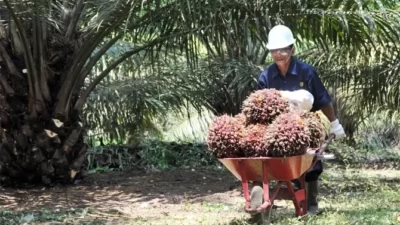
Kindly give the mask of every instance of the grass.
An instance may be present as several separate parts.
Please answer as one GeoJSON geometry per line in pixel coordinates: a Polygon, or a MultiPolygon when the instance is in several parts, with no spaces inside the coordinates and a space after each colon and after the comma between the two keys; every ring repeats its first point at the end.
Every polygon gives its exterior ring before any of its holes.
{"type": "MultiPolygon", "coordinates": [[[[289,224],[293,225],[314,224],[322,225],[324,224],[347,225],[351,224],[356,225],[360,224],[364,225],[371,224],[377,225],[400,224],[400,194],[398,191],[400,187],[399,181],[400,171],[392,170],[369,170],[349,169],[333,167],[325,171],[324,175],[321,182],[321,190],[322,194],[320,200],[321,213],[317,216],[307,216],[300,218],[295,218],[293,215],[294,210],[290,202],[285,202],[288,208],[279,208],[273,212],[271,219],[271,224],[284,225],[289,224]]],[[[247,218],[236,218],[224,223],[217,222],[220,216],[227,210],[241,210],[242,203],[233,208],[218,204],[214,204],[206,203],[203,210],[208,213],[198,219],[193,223],[193,218],[188,218],[184,220],[158,221],[135,221],[138,225],[173,224],[206,224],[247,225],[247,218]]]]}
{"type": "Polygon", "coordinates": [[[299,219],[295,218],[288,218],[286,214],[282,214],[276,213],[274,218],[275,224],[396,224],[400,223],[400,202],[400,194],[398,191],[399,185],[396,177],[400,176],[400,171],[390,170],[370,170],[346,169],[331,168],[323,175],[321,184],[323,196],[320,200],[320,205],[323,209],[321,215],[314,217],[307,217],[299,219]]]}
{"type": "Polygon", "coordinates": [[[0,224],[4,225],[35,224],[42,224],[46,222],[51,222],[51,224],[70,224],[93,225],[101,225],[102,221],[95,219],[94,220],[85,218],[91,210],[85,209],[70,210],[66,211],[50,210],[43,210],[36,212],[23,212],[15,213],[10,211],[4,210],[0,210],[0,224]]]}
{"type": "MultiPolygon", "coordinates": [[[[279,201],[280,208],[274,210],[271,220],[272,224],[290,224],[294,225],[307,224],[355,224],[370,224],[379,225],[400,223],[400,195],[398,191],[400,187],[400,170],[351,169],[331,165],[324,173],[321,179],[321,185],[320,206],[322,210],[321,214],[313,217],[307,216],[300,218],[294,217],[294,210],[291,202],[279,201]]],[[[170,211],[168,215],[161,218],[155,215],[151,218],[135,217],[121,213],[98,214],[95,209],[83,209],[64,212],[46,210],[34,213],[28,212],[15,213],[6,211],[0,211],[0,224],[8,225],[21,224],[44,224],[44,222],[54,222],[50,224],[101,224],[154,225],[159,224],[170,225],[174,224],[247,225],[248,215],[242,212],[243,200],[231,205],[210,200],[195,204],[186,201],[181,203],[181,207],[170,211]]]]}

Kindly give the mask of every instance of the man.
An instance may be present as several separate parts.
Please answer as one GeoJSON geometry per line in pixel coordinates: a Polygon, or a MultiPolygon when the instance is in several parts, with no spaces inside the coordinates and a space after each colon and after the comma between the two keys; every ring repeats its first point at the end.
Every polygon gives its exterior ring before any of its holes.
{"type": "MultiPolygon", "coordinates": [[[[294,46],[295,40],[291,31],[288,27],[281,25],[277,25],[270,30],[269,34],[267,47],[271,52],[274,63],[261,73],[258,80],[258,89],[269,88],[274,88],[281,91],[294,91],[304,89],[313,94],[314,100],[311,111],[316,111],[321,110],[331,122],[331,132],[336,135],[335,139],[340,139],[346,137],[343,128],[336,117],[334,111],[329,94],[320,79],[317,73],[313,67],[305,63],[300,61],[293,56],[295,50],[294,46]]],[[[316,214],[318,210],[318,204],[317,200],[318,190],[318,178],[323,170],[321,161],[318,161],[315,166],[306,175],[306,186],[308,199],[307,208],[309,214],[316,214]]]]}

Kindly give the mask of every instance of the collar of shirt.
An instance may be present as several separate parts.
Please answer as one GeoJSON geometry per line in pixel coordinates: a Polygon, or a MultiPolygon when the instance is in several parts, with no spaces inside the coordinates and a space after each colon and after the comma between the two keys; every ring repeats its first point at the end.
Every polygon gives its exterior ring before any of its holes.
{"type": "MultiPolygon", "coordinates": [[[[298,67],[297,63],[297,59],[296,58],[292,56],[291,59],[291,60],[287,73],[293,75],[298,75],[297,67],[298,67]]],[[[274,63],[272,67],[271,68],[272,78],[274,78],[280,74],[280,73],[276,64],[274,63]]]]}

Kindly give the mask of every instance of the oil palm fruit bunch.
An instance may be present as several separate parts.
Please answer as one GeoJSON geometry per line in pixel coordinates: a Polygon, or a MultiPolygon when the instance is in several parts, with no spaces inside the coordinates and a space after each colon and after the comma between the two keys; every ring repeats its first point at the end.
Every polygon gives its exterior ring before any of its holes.
{"type": "Polygon", "coordinates": [[[243,135],[244,129],[244,125],[238,120],[232,117],[225,114],[217,117],[212,120],[208,131],[207,140],[208,149],[211,153],[213,155],[218,158],[238,157],[243,156],[240,146],[240,142],[243,135]]]}
{"type": "Polygon", "coordinates": [[[242,113],[240,113],[234,116],[234,118],[240,123],[244,125],[246,125],[246,116],[242,113]]]}
{"type": "Polygon", "coordinates": [[[310,139],[310,143],[309,147],[312,148],[318,148],[324,140],[327,134],[324,125],[323,126],[321,115],[315,112],[302,111],[299,116],[303,119],[306,126],[309,130],[310,139]]]}
{"type": "Polygon", "coordinates": [[[318,119],[319,118],[320,121],[323,127],[324,131],[324,135],[327,136],[329,135],[331,124],[330,120],[329,120],[321,110],[317,111],[316,110],[315,115],[318,119]]]}
{"type": "Polygon", "coordinates": [[[246,124],[254,124],[258,123],[265,124],[270,124],[275,118],[281,114],[289,111],[289,102],[282,96],[280,92],[275,89],[261,89],[263,90],[258,90],[250,94],[247,98],[243,103],[242,109],[242,113],[246,116],[246,124]]]}
{"type": "Polygon", "coordinates": [[[263,124],[250,124],[244,128],[244,133],[241,142],[241,148],[245,156],[248,157],[267,156],[267,149],[266,149],[264,136],[267,128],[267,126],[263,124]]]}
{"type": "Polygon", "coordinates": [[[300,155],[306,152],[310,142],[310,133],[304,121],[297,112],[293,111],[279,115],[266,129],[265,138],[266,147],[268,151],[268,156],[275,157],[280,157],[300,155]]]}

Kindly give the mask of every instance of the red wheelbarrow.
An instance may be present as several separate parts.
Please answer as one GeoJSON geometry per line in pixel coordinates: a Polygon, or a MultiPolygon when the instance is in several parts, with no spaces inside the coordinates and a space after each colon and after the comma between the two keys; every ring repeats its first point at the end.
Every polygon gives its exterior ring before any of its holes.
{"type": "Polygon", "coordinates": [[[331,134],[322,146],[317,149],[309,149],[306,154],[289,157],[268,157],[246,158],[220,158],[219,160],[237,179],[241,180],[244,193],[245,202],[244,210],[252,215],[266,212],[272,207],[274,200],[292,200],[296,211],[296,216],[302,216],[307,214],[307,207],[305,183],[305,176],[307,171],[312,168],[317,161],[318,160],[325,158],[324,152],[328,145],[334,138],[334,134],[331,134]],[[260,207],[253,209],[250,207],[251,203],[249,192],[249,181],[254,182],[262,182],[264,193],[264,202],[260,207]],[[300,180],[300,187],[297,191],[293,188],[292,180],[300,180]],[[277,185],[271,191],[269,182],[273,180],[277,181],[277,185]],[[286,184],[286,188],[282,188],[283,184],[286,184]],[[272,195],[270,197],[270,191],[272,195]]]}

